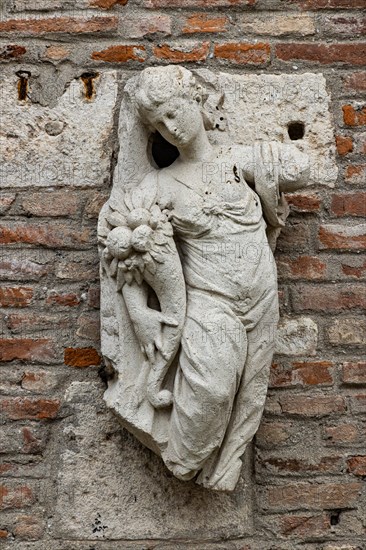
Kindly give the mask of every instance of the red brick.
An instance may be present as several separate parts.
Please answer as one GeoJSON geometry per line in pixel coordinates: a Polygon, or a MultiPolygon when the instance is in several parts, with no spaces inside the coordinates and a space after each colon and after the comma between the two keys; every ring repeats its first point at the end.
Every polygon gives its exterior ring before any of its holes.
{"type": "MultiPolygon", "coordinates": [[[[1,464],[0,465],[0,475],[3,476],[9,473],[16,471],[16,466],[13,464],[7,463],[3,463],[1,464]]],[[[1,539],[1,534],[0,537],[1,539]]]]}
{"type": "Polygon", "coordinates": [[[304,9],[309,9],[313,10],[320,9],[347,9],[364,8],[364,0],[289,0],[294,3],[298,4],[299,8],[304,9]]]}
{"type": "Polygon", "coordinates": [[[22,338],[18,339],[4,338],[0,338],[0,361],[6,362],[15,360],[26,361],[38,361],[42,363],[46,363],[51,360],[55,359],[55,349],[54,344],[51,339],[46,338],[42,339],[38,339],[22,338]]]}
{"type": "Polygon", "coordinates": [[[133,15],[127,15],[122,18],[120,23],[122,36],[128,38],[140,38],[158,33],[167,36],[171,35],[172,20],[170,16],[163,14],[152,14],[151,13],[144,15],[139,14],[133,15]]]}
{"type": "Polygon", "coordinates": [[[76,214],[81,206],[80,193],[62,189],[61,191],[28,193],[20,200],[20,205],[23,211],[28,215],[47,217],[62,216],[72,216],[76,214]]]}
{"type": "Polygon", "coordinates": [[[321,205],[321,201],[320,197],[316,194],[312,193],[288,193],[285,195],[287,201],[291,206],[291,210],[298,212],[319,212],[321,205]]]}
{"type": "Polygon", "coordinates": [[[360,394],[356,395],[349,396],[349,400],[351,408],[353,414],[366,414],[366,394],[360,394]]]}
{"type": "Polygon", "coordinates": [[[336,216],[340,217],[349,215],[352,216],[360,216],[362,217],[366,216],[366,192],[360,192],[356,193],[339,193],[332,196],[331,210],[336,216]]]}
{"type": "Polygon", "coordinates": [[[93,348],[66,348],[64,352],[64,360],[65,364],[72,367],[83,368],[95,365],[99,365],[101,361],[101,358],[97,351],[93,348]]]}
{"type": "Polygon", "coordinates": [[[291,431],[292,425],[279,422],[262,422],[256,434],[255,439],[256,444],[260,447],[271,448],[274,446],[280,446],[286,443],[291,436],[291,431]]]}
{"type": "Polygon", "coordinates": [[[324,536],[331,528],[329,515],[325,514],[313,515],[281,515],[280,522],[280,530],[281,534],[287,537],[292,536],[290,537],[307,538],[324,536]]]}
{"type": "Polygon", "coordinates": [[[56,45],[47,45],[43,55],[44,55],[45,58],[50,59],[53,61],[58,61],[66,59],[69,56],[70,50],[62,45],[56,45]]]}
{"type": "Polygon", "coordinates": [[[100,341],[100,317],[98,312],[86,312],[82,313],[78,319],[77,324],[77,331],[76,333],[78,337],[90,339],[97,343],[100,341]]]}
{"type": "Polygon", "coordinates": [[[30,486],[24,485],[19,485],[13,486],[4,484],[0,484],[0,510],[22,508],[33,504],[35,497],[32,490],[30,486]]]}
{"type": "Polygon", "coordinates": [[[171,63],[198,62],[206,60],[209,52],[209,42],[202,42],[204,43],[199,43],[179,45],[165,44],[158,45],[153,48],[153,53],[156,58],[169,61],[171,63]]]}
{"type": "Polygon", "coordinates": [[[90,230],[86,228],[75,229],[71,229],[69,225],[57,223],[51,225],[38,225],[27,223],[15,223],[17,224],[0,225],[0,244],[14,244],[18,243],[39,245],[54,248],[76,248],[87,243],[91,240],[90,230]]]}
{"type": "MultiPolygon", "coordinates": [[[[366,106],[355,107],[349,104],[342,106],[343,116],[343,120],[346,125],[354,127],[357,126],[366,126],[366,106]]],[[[365,57],[366,55],[366,49],[365,51],[365,57]]]]}
{"type": "Polygon", "coordinates": [[[347,286],[339,285],[323,285],[319,286],[301,285],[297,285],[292,290],[292,299],[294,311],[306,311],[306,310],[323,312],[332,311],[341,311],[351,309],[362,309],[366,307],[366,294],[364,285],[348,284],[347,286]]]}
{"type": "MultiPolygon", "coordinates": [[[[48,431],[44,429],[45,425],[31,426],[25,426],[17,427],[12,423],[5,426],[2,426],[0,444],[0,454],[39,454],[44,450],[47,438],[48,431]]],[[[13,471],[12,465],[4,465],[4,469],[0,469],[0,475],[9,472],[13,471]]]]}
{"type": "Polygon", "coordinates": [[[1,61],[5,61],[17,59],[21,58],[26,52],[27,51],[25,47],[24,46],[16,45],[4,45],[0,46],[0,59],[1,61]]]}
{"type": "Polygon", "coordinates": [[[22,452],[28,454],[39,454],[43,452],[45,448],[45,437],[43,437],[32,428],[28,427],[22,427],[21,429],[24,441],[22,447],[22,452]]]}
{"type": "Polygon", "coordinates": [[[32,300],[33,296],[33,289],[29,287],[2,287],[0,290],[0,307],[14,307],[21,308],[29,306],[32,300]]]}
{"type": "Polygon", "coordinates": [[[49,305],[56,305],[70,307],[77,307],[80,303],[80,297],[76,293],[72,292],[68,292],[62,293],[54,291],[50,291],[49,295],[47,296],[46,303],[49,305]]]}
{"type": "Polygon", "coordinates": [[[366,71],[362,72],[355,72],[344,76],[343,81],[343,86],[345,91],[358,92],[362,92],[366,91],[366,71]]]}
{"type": "Polygon", "coordinates": [[[343,156],[347,154],[348,153],[353,151],[353,142],[351,137],[347,136],[336,136],[336,141],[337,151],[339,155],[343,156]]]}
{"type": "Polygon", "coordinates": [[[345,173],[345,183],[353,185],[363,185],[366,180],[366,164],[361,164],[357,165],[347,165],[345,173]]]}
{"type": "Polygon", "coordinates": [[[49,274],[52,268],[50,264],[41,264],[33,261],[27,258],[22,258],[22,251],[20,251],[19,260],[15,255],[15,250],[11,258],[8,259],[4,257],[0,260],[0,278],[3,280],[7,279],[10,280],[38,280],[49,274]]]}
{"type": "Polygon", "coordinates": [[[92,7],[98,7],[104,9],[109,9],[117,5],[121,5],[123,6],[127,4],[129,0],[89,0],[91,8],[92,7]]]}
{"type": "Polygon", "coordinates": [[[341,264],[341,268],[344,275],[358,279],[362,278],[366,273],[366,259],[364,262],[357,265],[351,265],[350,261],[349,260],[347,264],[346,262],[345,264],[346,260],[343,260],[341,264]]]}
{"type": "Polygon", "coordinates": [[[146,51],[145,46],[141,45],[119,45],[111,46],[104,50],[100,51],[94,51],[90,57],[94,60],[98,60],[107,62],[112,63],[124,63],[129,61],[133,61],[144,62],[146,58],[146,51]]]}
{"type": "Polygon", "coordinates": [[[280,365],[276,364],[273,365],[271,371],[270,385],[273,387],[292,387],[298,385],[302,386],[333,385],[333,378],[332,371],[333,363],[326,361],[316,361],[312,362],[292,362],[292,368],[285,368],[280,365]]]}
{"type": "Polygon", "coordinates": [[[49,314],[41,312],[29,311],[29,310],[25,313],[15,313],[7,314],[5,318],[4,317],[5,325],[14,333],[19,333],[23,335],[26,333],[32,333],[44,330],[52,330],[58,334],[61,328],[66,328],[70,326],[70,318],[66,316],[62,316],[59,314],[49,314]]]}
{"type": "Polygon", "coordinates": [[[51,389],[54,389],[57,384],[57,375],[43,371],[31,372],[33,371],[25,371],[22,377],[21,384],[22,389],[38,393],[42,393],[46,392],[51,389]]]}
{"type": "Polygon", "coordinates": [[[180,8],[200,8],[202,7],[207,8],[232,7],[253,6],[257,0],[144,0],[142,4],[144,8],[150,8],[154,9],[159,8],[169,8],[173,9],[180,8]]]}
{"type": "Polygon", "coordinates": [[[347,461],[348,467],[348,471],[353,474],[359,476],[366,476],[366,456],[362,455],[364,456],[358,456],[350,457],[347,461]]]}
{"type": "Polygon", "coordinates": [[[16,523],[15,527],[13,531],[15,537],[19,540],[26,540],[33,541],[41,539],[43,535],[44,529],[44,524],[42,518],[35,516],[31,516],[21,515],[16,518],[16,523]]]}
{"type": "Polygon", "coordinates": [[[277,250],[287,252],[293,253],[294,250],[300,252],[308,249],[311,237],[311,230],[310,232],[311,225],[308,220],[305,224],[305,222],[290,218],[287,220],[285,228],[281,231],[277,245],[277,250]]]}
{"type": "Polygon", "coordinates": [[[90,287],[88,293],[88,306],[95,309],[100,309],[100,288],[98,287],[90,287]]]}
{"type": "MultiPolygon", "coordinates": [[[[13,203],[16,197],[17,196],[13,193],[10,194],[2,193],[0,197],[0,215],[1,215],[5,214],[13,203]]],[[[1,58],[1,52],[0,54],[0,60],[1,58]]]]}
{"type": "Polygon", "coordinates": [[[280,397],[279,401],[281,407],[282,413],[307,417],[316,417],[342,413],[346,411],[346,406],[343,397],[331,395],[325,395],[311,396],[298,394],[296,395],[287,395],[280,397]]]}
{"type": "Polygon", "coordinates": [[[110,16],[99,16],[90,18],[62,17],[38,18],[4,20],[0,21],[0,32],[5,33],[13,33],[31,35],[56,34],[57,33],[74,34],[103,33],[111,31],[117,31],[118,27],[118,18],[110,16]]]}
{"type": "Polygon", "coordinates": [[[0,529],[0,539],[2,539],[7,538],[10,534],[7,530],[3,529],[0,529]]]}
{"type": "Polygon", "coordinates": [[[343,459],[341,456],[329,456],[321,457],[318,459],[302,459],[291,457],[286,458],[282,457],[267,456],[257,458],[257,467],[262,474],[279,475],[329,474],[332,473],[342,473],[343,459]]]}
{"type": "Polygon", "coordinates": [[[316,257],[306,256],[300,256],[294,259],[282,256],[278,256],[277,261],[278,272],[280,278],[317,280],[322,279],[326,276],[327,266],[325,262],[316,257]]]}
{"type": "Polygon", "coordinates": [[[98,219],[99,214],[101,209],[104,204],[108,199],[108,194],[102,191],[96,191],[91,197],[88,201],[85,208],[84,212],[84,216],[91,219],[98,219]]]}
{"type": "Polygon", "coordinates": [[[357,385],[362,384],[366,384],[366,361],[361,361],[359,362],[347,362],[343,363],[342,368],[342,382],[346,384],[353,384],[357,385]]]}
{"type": "Polygon", "coordinates": [[[366,18],[359,14],[356,16],[340,14],[338,15],[328,15],[321,18],[319,25],[319,29],[325,36],[334,35],[343,35],[346,37],[354,36],[356,37],[365,35],[366,27],[366,18]]]}
{"type": "Polygon", "coordinates": [[[90,282],[99,279],[99,262],[97,256],[93,256],[93,263],[86,260],[74,261],[68,257],[64,258],[56,265],[55,274],[57,278],[65,280],[86,281],[90,282]]]}
{"type": "Polygon", "coordinates": [[[348,446],[356,444],[360,441],[360,432],[358,426],[353,423],[349,422],[345,422],[334,425],[326,426],[323,427],[323,438],[326,442],[327,445],[338,446],[348,446]]]}
{"type": "Polygon", "coordinates": [[[229,23],[229,19],[225,16],[211,16],[204,13],[197,13],[199,14],[194,14],[186,18],[182,33],[186,34],[199,33],[213,33],[224,32],[227,30],[229,23]]]}
{"type": "Polygon", "coordinates": [[[321,483],[317,484],[313,483],[304,483],[298,482],[280,486],[271,486],[265,489],[265,501],[261,503],[264,509],[276,510],[289,509],[287,510],[306,509],[328,509],[353,507],[357,504],[362,487],[362,483],[321,483]]]}
{"type": "Polygon", "coordinates": [[[346,226],[326,224],[320,227],[319,232],[320,249],[347,250],[361,250],[366,248],[366,225],[358,225],[346,226]]]}
{"type": "Polygon", "coordinates": [[[253,44],[237,42],[232,43],[216,44],[214,48],[214,54],[216,58],[228,61],[237,64],[243,64],[256,65],[265,64],[270,61],[270,45],[267,43],[258,42],[253,44]]]}
{"type": "Polygon", "coordinates": [[[0,401],[0,409],[10,420],[33,420],[52,419],[56,418],[60,407],[60,402],[56,399],[27,398],[15,397],[13,398],[5,398],[0,401]]]}
{"type": "Polygon", "coordinates": [[[288,43],[277,44],[275,48],[277,57],[282,60],[286,61],[297,60],[301,60],[320,63],[321,64],[346,63],[350,65],[363,65],[366,54],[366,43],[340,43],[336,44],[314,43],[298,43],[290,42],[288,43]]]}

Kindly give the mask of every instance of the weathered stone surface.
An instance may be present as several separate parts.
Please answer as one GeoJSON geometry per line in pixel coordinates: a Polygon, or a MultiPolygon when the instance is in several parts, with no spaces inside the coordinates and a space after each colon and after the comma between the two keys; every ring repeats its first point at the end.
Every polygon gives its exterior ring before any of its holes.
{"type": "Polygon", "coordinates": [[[276,353],[286,355],[294,356],[303,355],[315,355],[318,332],[317,325],[311,318],[305,317],[293,319],[281,319],[279,324],[276,345],[276,353]]]}
{"type": "Polygon", "coordinates": [[[314,183],[333,187],[337,177],[338,171],[335,161],[335,146],[331,115],[329,109],[330,97],[327,91],[325,78],[320,74],[315,73],[271,75],[267,74],[257,75],[248,74],[238,75],[231,75],[223,73],[214,74],[206,69],[199,69],[193,73],[198,76],[204,85],[210,84],[217,93],[226,93],[221,115],[224,120],[217,119],[216,123],[222,131],[218,132],[214,130],[211,134],[216,143],[224,143],[226,131],[234,143],[252,144],[256,140],[273,140],[294,144],[299,150],[308,154],[310,158],[310,177],[309,184],[314,183]],[[300,139],[291,140],[289,133],[289,125],[294,122],[301,122],[304,127],[304,136],[300,139]]]}
{"type": "Polygon", "coordinates": [[[338,319],[333,319],[328,329],[328,337],[331,344],[336,345],[361,345],[366,343],[366,320],[364,317],[358,318],[354,317],[346,318],[343,317],[338,319]]]}
{"type": "Polygon", "coordinates": [[[18,99],[19,76],[15,75],[15,70],[6,69],[0,77],[1,114],[2,124],[0,132],[0,181],[2,187],[17,188],[21,187],[76,186],[85,186],[89,187],[101,185],[109,179],[110,161],[112,150],[112,134],[114,110],[117,94],[117,79],[115,72],[107,72],[93,78],[94,94],[87,100],[85,84],[81,78],[73,78],[54,107],[48,107],[32,101],[32,80],[24,102],[18,99]]]}
{"type": "MultiPolygon", "coordinates": [[[[72,413],[62,424],[62,451],[58,479],[56,512],[51,529],[54,536],[76,541],[69,546],[75,548],[77,540],[150,539],[176,539],[171,548],[179,548],[179,539],[183,537],[193,540],[207,540],[230,536],[235,538],[251,532],[252,528],[250,478],[241,478],[235,492],[229,495],[208,491],[190,482],[182,482],[174,478],[166,469],[158,457],[138,443],[136,439],[121,428],[119,422],[102,404],[103,388],[101,383],[72,382],[64,398],[72,413]]],[[[250,458],[247,453],[246,463],[250,458]]]]}

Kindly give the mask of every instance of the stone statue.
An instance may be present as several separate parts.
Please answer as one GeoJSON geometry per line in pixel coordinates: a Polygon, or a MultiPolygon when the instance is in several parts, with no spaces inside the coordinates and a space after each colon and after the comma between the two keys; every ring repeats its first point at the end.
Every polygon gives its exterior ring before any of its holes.
{"type": "Polygon", "coordinates": [[[309,177],[309,157],[293,144],[262,140],[249,145],[227,142],[215,143],[214,135],[227,133],[222,115],[225,92],[204,87],[197,77],[183,67],[169,66],[146,69],[127,83],[120,121],[120,150],[111,197],[101,211],[98,228],[101,269],[102,352],[111,374],[105,398],[127,429],[162,458],[167,468],[180,480],[191,480],[213,490],[232,491],[240,475],[242,454],[258,428],[264,406],[278,318],[276,267],[272,252],[288,212],[283,193],[307,185],[309,177]],[[175,153],[170,161],[163,151],[175,153]]]}

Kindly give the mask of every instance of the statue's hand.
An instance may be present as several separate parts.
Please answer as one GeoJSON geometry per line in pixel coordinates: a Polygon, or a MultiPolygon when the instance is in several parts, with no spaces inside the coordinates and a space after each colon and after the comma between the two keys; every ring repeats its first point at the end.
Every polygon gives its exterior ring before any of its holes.
{"type": "Polygon", "coordinates": [[[162,356],[166,359],[166,354],[163,343],[163,326],[165,325],[173,327],[177,327],[178,323],[176,320],[158,311],[148,308],[146,308],[137,315],[133,320],[134,329],[141,346],[141,351],[144,353],[151,364],[155,363],[155,355],[156,351],[160,352],[162,356]]]}

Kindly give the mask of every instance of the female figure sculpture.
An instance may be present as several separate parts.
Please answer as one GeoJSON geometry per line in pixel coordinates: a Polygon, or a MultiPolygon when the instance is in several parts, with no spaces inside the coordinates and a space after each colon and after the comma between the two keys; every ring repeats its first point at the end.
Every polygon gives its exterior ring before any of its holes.
{"type": "Polygon", "coordinates": [[[243,452],[258,428],[264,405],[278,317],[276,268],[272,253],[276,239],[287,215],[286,205],[282,192],[306,185],[309,171],[308,157],[294,146],[271,142],[262,142],[249,146],[238,145],[216,146],[211,143],[205,128],[211,123],[205,109],[205,93],[188,70],[178,67],[147,69],[140,74],[134,89],[134,111],[146,130],[160,133],[166,141],[177,148],[179,155],[171,165],[160,169],[154,165],[136,186],[121,191],[117,200],[107,202],[101,212],[98,231],[101,259],[102,297],[102,353],[115,372],[105,396],[128,429],[162,458],[169,470],[181,480],[192,479],[206,487],[218,490],[233,490],[239,477],[243,452]],[[129,342],[124,341],[126,326],[130,335],[129,342]]]}

